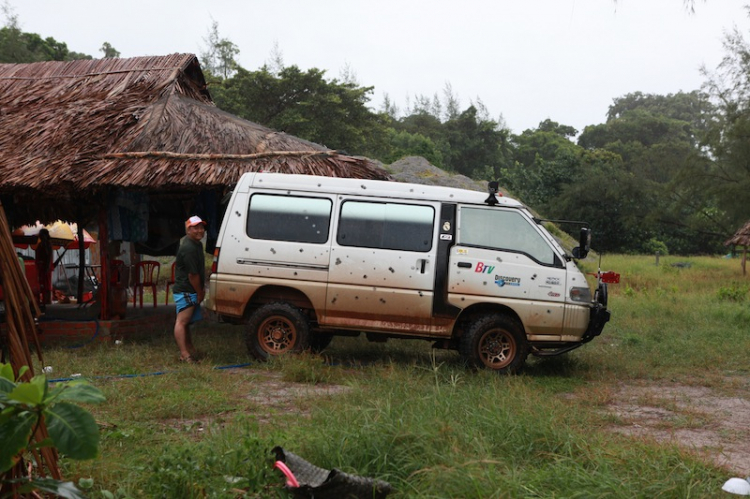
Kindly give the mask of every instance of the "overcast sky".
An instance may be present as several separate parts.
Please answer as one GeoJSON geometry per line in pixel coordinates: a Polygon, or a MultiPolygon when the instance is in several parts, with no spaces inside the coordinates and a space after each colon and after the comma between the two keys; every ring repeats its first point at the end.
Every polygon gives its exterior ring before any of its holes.
{"type": "Polygon", "coordinates": [[[534,127],[547,118],[582,130],[586,125],[602,123],[613,99],[631,92],[666,94],[699,89],[704,80],[699,71],[702,65],[714,70],[725,53],[722,45],[724,33],[736,27],[748,34],[750,23],[742,0],[696,0],[694,15],[686,11],[682,0],[451,0],[149,0],[4,0],[16,13],[21,29],[65,42],[70,50],[100,57],[100,48],[106,40],[125,57],[202,52],[213,19],[218,23],[220,35],[240,47],[239,64],[251,71],[272,60],[275,45],[288,65],[326,70],[328,78],[339,78],[347,67],[361,86],[374,86],[371,107],[380,110],[385,93],[403,111],[416,95],[442,96],[447,83],[459,98],[462,110],[479,97],[495,120],[501,116],[515,134],[534,127]]]}

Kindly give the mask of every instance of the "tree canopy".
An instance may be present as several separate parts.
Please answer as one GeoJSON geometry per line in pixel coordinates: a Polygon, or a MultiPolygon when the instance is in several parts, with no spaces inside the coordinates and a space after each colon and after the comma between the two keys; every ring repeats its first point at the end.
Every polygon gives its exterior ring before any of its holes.
{"type": "Polygon", "coordinates": [[[92,59],[91,56],[70,51],[64,42],[58,42],[53,37],[42,38],[39,34],[23,32],[20,28],[17,17],[8,4],[4,4],[1,9],[5,17],[5,24],[0,30],[0,63],[21,63],[47,61],[63,61],[79,59],[92,59]]]}

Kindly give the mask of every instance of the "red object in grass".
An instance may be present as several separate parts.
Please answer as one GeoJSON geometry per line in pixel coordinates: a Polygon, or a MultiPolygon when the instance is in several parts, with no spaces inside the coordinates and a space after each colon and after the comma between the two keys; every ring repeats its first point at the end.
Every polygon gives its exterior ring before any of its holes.
{"type": "Polygon", "coordinates": [[[607,283],[612,283],[612,284],[621,282],[620,281],[620,274],[612,271],[606,271],[608,272],[603,272],[600,274],[601,280],[602,282],[607,283]]]}
{"type": "Polygon", "coordinates": [[[298,488],[299,484],[291,470],[287,467],[285,463],[281,461],[276,461],[273,467],[278,469],[285,475],[286,479],[286,485],[289,487],[293,487],[298,488]]]}

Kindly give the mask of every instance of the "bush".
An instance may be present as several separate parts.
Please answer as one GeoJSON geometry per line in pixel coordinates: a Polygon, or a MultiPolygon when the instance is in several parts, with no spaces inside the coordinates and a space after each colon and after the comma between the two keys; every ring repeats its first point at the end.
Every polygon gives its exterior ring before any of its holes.
{"type": "Polygon", "coordinates": [[[643,244],[642,249],[643,253],[648,254],[654,254],[658,252],[662,256],[670,254],[667,245],[663,242],[655,238],[651,238],[643,244]]]}
{"type": "Polygon", "coordinates": [[[730,286],[724,286],[720,287],[717,291],[717,296],[720,301],[724,301],[741,302],[745,301],[747,294],[750,289],[748,286],[740,286],[735,284],[730,286]]]}

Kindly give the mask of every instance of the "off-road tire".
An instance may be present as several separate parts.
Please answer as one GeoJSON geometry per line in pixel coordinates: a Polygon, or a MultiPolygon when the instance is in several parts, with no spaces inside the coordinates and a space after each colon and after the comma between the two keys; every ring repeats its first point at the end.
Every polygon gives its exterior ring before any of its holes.
{"type": "Polygon", "coordinates": [[[597,301],[606,308],[608,301],[608,287],[607,283],[600,283],[599,287],[597,290],[597,301]]]}
{"type": "Polygon", "coordinates": [[[521,370],[529,353],[529,345],[522,328],[517,321],[503,314],[493,314],[482,316],[472,322],[460,340],[459,347],[460,354],[467,364],[473,367],[490,369],[503,374],[516,374],[521,370]]]}
{"type": "Polygon", "coordinates": [[[309,347],[310,335],[310,329],[308,320],[300,310],[290,304],[282,302],[266,304],[258,309],[249,317],[246,336],[247,347],[251,355],[259,360],[264,361],[273,356],[302,352],[309,347]]]}

